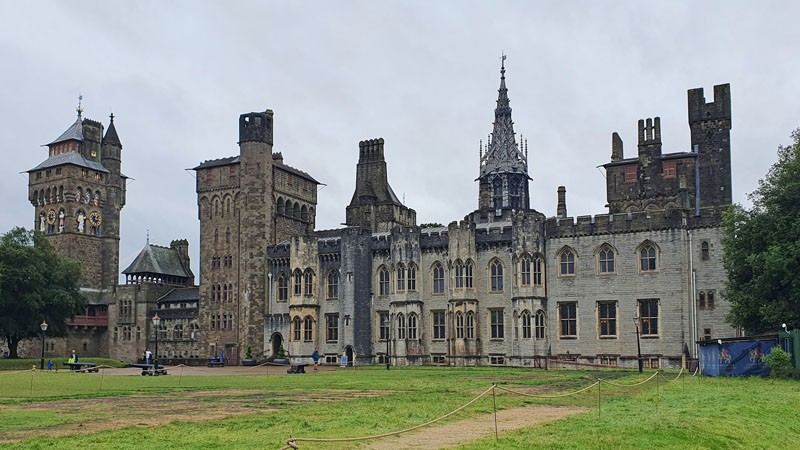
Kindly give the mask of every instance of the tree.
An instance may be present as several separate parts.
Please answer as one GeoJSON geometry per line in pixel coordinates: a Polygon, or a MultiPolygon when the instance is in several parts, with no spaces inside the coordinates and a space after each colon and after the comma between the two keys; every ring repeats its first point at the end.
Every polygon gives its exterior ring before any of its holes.
{"type": "Polygon", "coordinates": [[[22,339],[36,338],[41,334],[40,323],[45,320],[49,325],[47,331],[48,336],[65,336],[67,329],[65,320],[83,311],[87,301],[79,291],[80,267],[78,262],[58,255],[45,236],[37,232],[17,227],[0,237],[0,336],[4,337],[9,348],[9,358],[16,358],[18,344],[22,339]]]}
{"type": "Polygon", "coordinates": [[[727,321],[752,333],[779,329],[782,323],[787,323],[792,328],[800,327],[800,128],[792,132],[793,144],[778,147],[778,160],[771,168],[764,179],[759,181],[758,190],[748,195],[754,206],[749,210],[737,204],[732,206],[725,215],[723,221],[723,262],[728,279],[724,295],[733,307],[727,321]]]}

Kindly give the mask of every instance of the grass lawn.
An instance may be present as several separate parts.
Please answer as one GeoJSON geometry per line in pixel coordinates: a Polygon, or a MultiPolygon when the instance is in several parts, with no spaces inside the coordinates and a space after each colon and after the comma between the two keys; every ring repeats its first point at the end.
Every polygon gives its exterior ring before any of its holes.
{"type": "MultiPolygon", "coordinates": [[[[386,433],[418,425],[453,411],[494,385],[532,395],[571,393],[596,382],[597,376],[618,383],[631,384],[648,378],[635,373],[562,371],[495,368],[396,368],[369,367],[301,375],[179,376],[146,377],[127,375],[0,371],[0,448],[48,448],[56,445],[92,449],[121,448],[253,448],[280,449],[290,437],[338,438],[386,433]]],[[[800,382],[752,378],[712,378],[688,377],[669,383],[663,379],[628,388],[602,384],[579,394],[556,398],[528,397],[498,389],[443,422],[422,429],[435,436],[438,425],[468,420],[493,421],[493,409],[504,410],[530,405],[585,407],[585,411],[563,419],[501,433],[496,441],[494,433],[460,443],[459,449],[602,448],[614,449],[669,448],[792,448],[800,438],[800,382]]],[[[381,440],[338,443],[297,442],[299,449],[337,449],[366,448],[381,440]]]]}

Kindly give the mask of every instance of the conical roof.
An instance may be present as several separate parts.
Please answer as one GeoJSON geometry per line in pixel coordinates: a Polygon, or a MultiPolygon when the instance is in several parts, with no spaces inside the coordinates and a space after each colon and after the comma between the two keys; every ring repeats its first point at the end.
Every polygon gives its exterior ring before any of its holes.
{"type": "Polygon", "coordinates": [[[120,147],[122,146],[115,128],[114,121],[114,116],[112,113],[110,116],[110,123],[105,136],[103,139],[103,144],[111,144],[120,147]]]}

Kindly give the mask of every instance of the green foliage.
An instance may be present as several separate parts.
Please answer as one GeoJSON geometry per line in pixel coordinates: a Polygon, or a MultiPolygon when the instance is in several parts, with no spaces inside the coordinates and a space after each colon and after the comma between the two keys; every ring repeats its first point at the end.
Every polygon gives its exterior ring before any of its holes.
{"type": "Polygon", "coordinates": [[[252,349],[249,345],[246,349],[245,358],[248,359],[252,359],[252,349]]]}
{"type": "Polygon", "coordinates": [[[443,227],[445,226],[439,223],[435,223],[431,222],[433,223],[424,223],[419,225],[420,228],[436,228],[443,227]]]}
{"type": "Polygon", "coordinates": [[[286,354],[285,350],[283,346],[282,345],[279,349],[277,356],[278,359],[284,359],[286,358],[286,354]]]}
{"type": "MultiPolygon", "coordinates": [[[[522,392],[565,393],[593,384],[597,377],[585,372],[476,367],[438,368],[365,367],[352,370],[323,371],[316,375],[287,375],[284,371],[238,376],[179,376],[177,370],[165,377],[142,377],[133,368],[130,376],[104,376],[58,372],[0,373],[0,434],[5,449],[72,447],[89,449],[158,447],[182,449],[205,448],[284,448],[289,437],[341,438],[387,433],[415,426],[448,413],[465,404],[494,383],[522,392]],[[211,420],[194,412],[194,407],[220,414],[211,420]],[[191,409],[180,418],[169,417],[184,407],[191,409]],[[109,422],[123,428],[103,429],[109,422]]],[[[498,410],[527,406],[548,405],[585,408],[584,412],[556,421],[536,422],[512,431],[501,431],[497,440],[492,432],[457,447],[466,450],[501,449],[784,448],[799,440],[800,409],[785,406],[800,403],[800,391],[794,381],[757,378],[687,376],[674,382],[651,382],[626,388],[603,385],[600,412],[596,388],[578,395],[552,399],[530,398],[499,391],[495,399],[498,410]]],[[[439,425],[467,420],[492,422],[493,400],[491,393],[440,423],[414,431],[430,435],[443,432],[439,425]]],[[[302,443],[298,448],[339,450],[381,445],[390,448],[391,439],[356,442],[302,443]]],[[[608,373],[607,377],[623,375],[614,381],[630,385],[645,378],[638,374],[608,373]]],[[[209,369],[209,373],[224,373],[225,369],[209,369]]]]}
{"type": "Polygon", "coordinates": [[[41,335],[40,324],[43,320],[48,323],[47,336],[64,336],[67,330],[65,320],[83,311],[86,301],[79,291],[80,267],[78,262],[59,256],[45,237],[37,232],[18,227],[11,230],[0,238],[0,334],[7,340],[10,358],[17,358],[17,345],[22,339],[35,338],[41,335]]]}
{"type": "Polygon", "coordinates": [[[779,378],[789,378],[791,375],[794,369],[791,362],[791,355],[783,350],[778,346],[775,346],[764,358],[764,360],[771,369],[771,376],[779,378]]]}
{"type": "Polygon", "coordinates": [[[772,167],[755,192],[749,194],[754,207],[748,210],[740,205],[733,205],[723,217],[723,260],[728,279],[724,296],[732,305],[728,321],[752,333],[778,329],[783,322],[793,327],[800,327],[800,262],[800,128],[792,133],[793,144],[778,149],[778,160],[772,167]]]}

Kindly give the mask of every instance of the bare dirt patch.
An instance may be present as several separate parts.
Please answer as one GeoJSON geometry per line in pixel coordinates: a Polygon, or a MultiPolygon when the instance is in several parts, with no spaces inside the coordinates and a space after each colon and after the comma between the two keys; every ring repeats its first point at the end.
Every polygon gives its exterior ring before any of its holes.
{"type": "Polygon", "coordinates": [[[151,427],[170,423],[175,421],[194,422],[217,420],[239,415],[279,410],[275,403],[299,403],[311,401],[338,401],[361,397],[371,397],[388,394],[380,391],[319,391],[276,395],[257,390],[235,390],[227,389],[210,391],[186,391],[169,394],[157,394],[55,401],[19,405],[6,409],[17,411],[56,411],[66,424],[45,428],[35,428],[10,431],[0,435],[0,444],[16,442],[43,436],[58,437],[117,429],[130,426],[151,427]]]}
{"type": "MultiPolygon", "coordinates": [[[[374,450],[419,449],[442,449],[465,443],[494,434],[495,430],[494,414],[482,416],[458,421],[439,426],[426,427],[420,430],[378,440],[364,448],[374,450]]],[[[503,432],[536,425],[561,419],[588,410],[584,408],[572,407],[556,407],[533,405],[529,406],[497,411],[497,432],[503,432]]]]}

